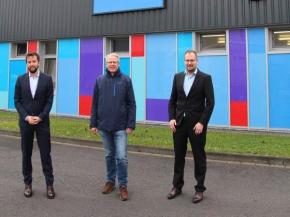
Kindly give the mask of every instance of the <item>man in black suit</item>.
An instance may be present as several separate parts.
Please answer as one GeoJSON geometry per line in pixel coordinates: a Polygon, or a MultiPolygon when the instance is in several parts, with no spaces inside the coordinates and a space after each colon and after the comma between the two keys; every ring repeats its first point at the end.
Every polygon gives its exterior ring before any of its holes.
{"type": "Polygon", "coordinates": [[[36,53],[28,53],[26,56],[27,72],[23,75],[19,76],[16,82],[14,100],[15,106],[19,114],[19,124],[21,136],[22,162],[22,170],[24,178],[25,187],[24,192],[25,197],[32,197],[32,167],[31,160],[33,145],[34,133],[36,133],[37,142],[39,147],[43,172],[44,173],[47,187],[46,191],[48,199],[53,199],[55,196],[53,185],[54,180],[52,163],[50,154],[51,150],[50,131],[49,113],[51,109],[53,101],[53,85],[51,77],[39,71],[39,66],[40,56],[36,53]]]}
{"type": "Polygon", "coordinates": [[[189,138],[191,146],[195,165],[195,173],[194,173],[197,184],[195,187],[195,193],[192,200],[193,203],[197,203],[203,200],[203,193],[206,189],[204,185],[206,170],[206,156],[205,149],[207,125],[214,107],[214,94],[211,76],[200,71],[197,67],[197,53],[193,50],[189,50],[185,52],[185,58],[184,62],[186,67],[186,71],[176,74],[174,77],[172,90],[169,105],[169,125],[173,133],[174,149],[175,155],[173,187],[167,196],[168,199],[172,199],[181,194],[184,183],[184,173],[185,159],[187,148],[187,142],[189,138]]]}

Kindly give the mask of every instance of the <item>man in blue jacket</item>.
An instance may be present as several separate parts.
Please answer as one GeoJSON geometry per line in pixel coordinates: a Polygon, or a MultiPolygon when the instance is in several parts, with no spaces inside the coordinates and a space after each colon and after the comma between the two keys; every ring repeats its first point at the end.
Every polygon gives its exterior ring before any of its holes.
{"type": "Polygon", "coordinates": [[[110,194],[115,188],[115,183],[116,175],[118,180],[120,200],[124,201],[128,200],[127,181],[128,166],[127,151],[127,134],[129,134],[135,129],[136,115],[136,106],[133,88],[130,78],[122,74],[119,68],[120,61],[119,59],[119,55],[115,53],[111,53],[106,56],[106,64],[107,66],[105,74],[97,78],[95,85],[93,96],[91,119],[90,120],[90,128],[92,132],[100,134],[104,143],[106,166],[106,182],[102,190],[102,194],[110,194]]]}

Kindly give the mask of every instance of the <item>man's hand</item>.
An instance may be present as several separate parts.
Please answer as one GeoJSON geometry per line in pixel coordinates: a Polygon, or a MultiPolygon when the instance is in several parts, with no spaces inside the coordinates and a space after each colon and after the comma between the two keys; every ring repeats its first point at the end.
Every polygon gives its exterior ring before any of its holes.
{"type": "Polygon", "coordinates": [[[203,123],[202,125],[199,121],[194,127],[193,130],[196,135],[198,135],[202,133],[203,131],[203,123]]]}
{"type": "Polygon", "coordinates": [[[129,134],[133,132],[133,129],[131,128],[126,128],[126,133],[129,134]]]}
{"type": "Polygon", "coordinates": [[[98,133],[98,128],[93,127],[94,128],[89,129],[92,130],[90,131],[96,134],[98,133]]]}
{"type": "Polygon", "coordinates": [[[170,128],[175,134],[176,130],[176,121],[177,120],[174,119],[170,120],[169,125],[170,128]]]}
{"type": "Polygon", "coordinates": [[[41,118],[40,118],[37,116],[27,116],[25,120],[31,125],[35,125],[42,121],[41,118]]]}

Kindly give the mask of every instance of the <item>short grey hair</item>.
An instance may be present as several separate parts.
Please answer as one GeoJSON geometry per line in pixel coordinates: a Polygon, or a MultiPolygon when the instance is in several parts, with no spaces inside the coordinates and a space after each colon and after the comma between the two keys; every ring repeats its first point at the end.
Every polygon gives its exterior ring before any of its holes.
{"type": "Polygon", "coordinates": [[[120,62],[120,58],[119,54],[115,53],[110,53],[106,55],[106,63],[110,57],[116,57],[118,61],[119,62],[120,62]]]}
{"type": "Polygon", "coordinates": [[[187,55],[185,54],[194,53],[196,57],[196,59],[198,59],[197,52],[197,51],[190,49],[188,50],[186,50],[184,54],[184,56],[187,55]]]}

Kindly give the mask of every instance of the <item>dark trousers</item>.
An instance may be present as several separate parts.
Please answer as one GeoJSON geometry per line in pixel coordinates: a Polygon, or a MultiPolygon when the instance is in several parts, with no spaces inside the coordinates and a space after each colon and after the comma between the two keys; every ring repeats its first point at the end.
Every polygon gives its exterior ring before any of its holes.
{"type": "Polygon", "coordinates": [[[202,134],[198,135],[194,135],[193,127],[197,122],[190,118],[183,120],[180,126],[177,127],[175,133],[173,133],[174,149],[175,154],[174,173],[173,182],[173,186],[177,188],[182,189],[184,182],[184,176],[185,158],[187,150],[187,143],[189,139],[191,145],[194,161],[195,166],[194,171],[195,178],[197,182],[197,185],[195,185],[195,190],[198,192],[204,192],[206,189],[204,185],[206,170],[206,154],[204,149],[206,141],[206,128],[204,127],[202,134]]]}
{"type": "Polygon", "coordinates": [[[34,135],[36,132],[37,143],[39,148],[42,166],[43,171],[47,185],[52,185],[54,180],[52,162],[50,152],[51,154],[51,147],[49,122],[41,122],[36,125],[30,125],[27,123],[21,123],[20,126],[21,139],[22,159],[22,170],[24,178],[24,184],[32,184],[32,165],[31,161],[33,146],[34,135]]]}

